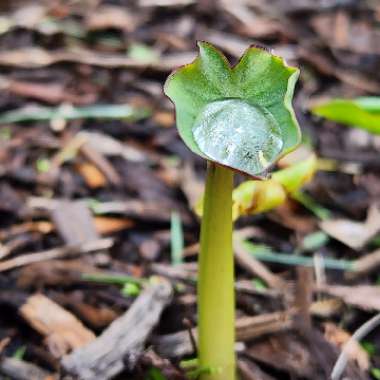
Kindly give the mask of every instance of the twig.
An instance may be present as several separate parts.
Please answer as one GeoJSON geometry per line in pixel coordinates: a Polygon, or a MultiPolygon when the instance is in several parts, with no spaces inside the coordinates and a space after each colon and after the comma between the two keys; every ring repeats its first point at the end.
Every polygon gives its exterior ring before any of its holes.
{"type": "MultiPolygon", "coordinates": [[[[247,341],[265,335],[263,334],[274,333],[291,329],[293,325],[293,311],[288,311],[284,312],[277,312],[251,317],[244,317],[236,320],[236,333],[238,341],[247,341]]],[[[189,331],[185,330],[176,333],[159,336],[154,339],[155,350],[164,357],[177,357],[193,353],[193,347],[189,337],[189,331]]],[[[192,334],[197,338],[197,329],[192,329],[192,334]]]]}
{"type": "Polygon", "coordinates": [[[165,306],[170,302],[172,295],[172,289],[170,284],[166,280],[161,280],[160,282],[147,288],[137,299],[127,312],[116,320],[95,340],[89,344],[72,352],[71,354],[64,357],[62,361],[63,368],[72,375],[83,380],[95,380],[99,379],[106,380],[112,378],[122,371],[127,366],[133,368],[135,364],[135,360],[128,360],[128,356],[132,359],[141,354],[146,340],[152,330],[158,322],[161,314],[165,306]]]}
{"type": "Polygon", "coordinates": [[[369,320],[356,330],[350,339],[345,345],[332,371],[331,378],[333,380],[339,380],[343,373],[348,361],[348,357],[347,352],[349,351],[350,347],[354,342],[358,342],[363,339],[366,335],[377,327],[380,323],[380,313],[369,320]]]}
{"type": "Polygon", "coordinates": [[[31,363],[26,362],[18,359],[12,358],[4,358],[0,360],[0,373],[10,377],[16,380],[29,380],[33,379],[46,380],[50,380],[57,379],[57,377],[48,372],[41,368],[31,363]]]}
{"type": "Polygon", "coordinates": [[[189,338],[193,349],[193,353],[196,353],[197,351],[197,343],[193,333],[194,331],[191,325],[191,321],[189,319],[185,318],[183,322],[187,329],[189,334],[189,338]]]}
{"type": "Polygon", "coordinates": [[[262,263],[249,254],[239,239],[240,238],[234,238],[234,245],[235,257],[238,264],[243,267],[251,273],[258,276],[266,282],[271,288],[279,290],[284,289],[285,281],[278,276],[274,274],[262,263]]]}
{"type": "Polygon", "coordinates": [[[50,260],[60,258],[72,256],[84,253],[88,253],[96,251],[110,248],[113,244],[113,239],[108,238],[104,239],[101,239],[83,244],[70,246],[66,246],[55,248],[48,250],[35,253],[25,254],[12,259],[7,260],[0,262],[0,272],[7,271],[19,267],[27,265],[38,262],[50,260]]]}

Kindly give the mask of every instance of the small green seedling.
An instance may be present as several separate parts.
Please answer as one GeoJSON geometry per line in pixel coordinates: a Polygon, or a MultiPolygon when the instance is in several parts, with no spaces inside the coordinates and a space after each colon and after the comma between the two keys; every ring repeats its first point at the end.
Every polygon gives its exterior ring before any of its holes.
{"type": "Polygon", "coordinates": [[[130,276],[125,275],[107,274],[103,274],[95,273],[93,274],[83,274],[82,279],[86,281],[101,283],[106,284],[112,284],[121,286],[121,292],[125,297],[132,296],[137,296],[140,292],[143,286],[150,281],[146,279],[137,278],[130,276]]]}
{"type": "Polygon", "coordinates": [[[235,171],[257,178],[269,170],[278,159],[295,148],[300,140],[300,130],[293,111],[291,103],[295,84],[299,75],[298,69],[286,65],[282,58],[273,55],[267,50],[253,46],[247,49],[237,64],[232,68],[225,56],[209,43],[199,42],[200,53],[194,62],[180,68],[170,75],[165,84],[165,94],[175,103],[177,126],[181,137],[192,151],[207,160],[207,176],[203,207],[198,288],[198,356],[200,368],[214,368],[218,370],[200,374],[200,380],[235,380],[234,327],[235,318],[234,303],[234,268],[232,248],[232,205],[233,175],[235,171]]]}

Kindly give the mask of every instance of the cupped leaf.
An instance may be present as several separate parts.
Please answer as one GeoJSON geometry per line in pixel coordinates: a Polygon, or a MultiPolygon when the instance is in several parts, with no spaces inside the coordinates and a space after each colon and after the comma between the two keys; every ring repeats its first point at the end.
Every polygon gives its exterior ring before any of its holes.
{"type": "Polygon", "coordinates": [[[177,126],[182,139],[191,150],[205,158],[254,176],[263,172],[279,158],[296,147],[300,139],[300,130],[291,105],[294,88],[299,74],[298,69],[287,66],[281,58],[273,55],[266,50],[256,47],[249,47],[235,67],[231,67],[226,58],[215,47],[205,42],[199,42],[200,53],[194,62],[179,69],[170,75],[165,84],[165,93],[172,100],[176,107],[177,126]]]}
{"type": "Polygon", "coordinates": [[[361,97],[363,98],[351,99],[333,99],[323,103],[314,106],[311,110],[314,114],[339,123],[364,129],[374,134],[380,134],[380,97],[361,97]]]}

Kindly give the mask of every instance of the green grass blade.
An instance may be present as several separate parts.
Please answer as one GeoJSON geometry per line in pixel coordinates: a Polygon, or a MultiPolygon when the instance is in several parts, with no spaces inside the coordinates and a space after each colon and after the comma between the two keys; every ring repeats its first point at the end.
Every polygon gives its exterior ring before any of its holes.
{"type": "Polygon", "coordinates": [[[178,265],[183,263],[183,254],[184,244],[183,229],[180,215],[176,212],[172,212],[171,217],[171,260],[173,265],[178,265]]]}

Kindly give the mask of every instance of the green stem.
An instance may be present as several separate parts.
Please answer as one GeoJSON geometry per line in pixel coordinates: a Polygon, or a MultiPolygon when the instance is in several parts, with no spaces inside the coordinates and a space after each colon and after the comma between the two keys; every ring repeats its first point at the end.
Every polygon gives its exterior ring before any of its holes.
{"type": "Polygon", "coordinates": [[[213,163],[208,163],[206,184],[201,232],[201,242],[198,287],[198,324],[199,328],[198,355],[200,368],[212,370],[206,372],[201,376],[201,380],[235,380],[235,359],[234,346],[235,334],[234,265],[232,249],[232,204],[233,172],[229,169],[213,163]]]}

